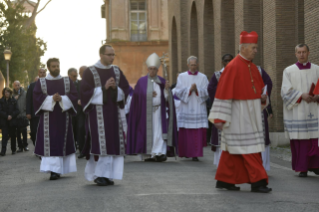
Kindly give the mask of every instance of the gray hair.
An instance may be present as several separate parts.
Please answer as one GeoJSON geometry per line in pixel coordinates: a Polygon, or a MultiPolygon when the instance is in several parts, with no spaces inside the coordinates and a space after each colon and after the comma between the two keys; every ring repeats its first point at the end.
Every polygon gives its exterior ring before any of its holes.
{"type": "Polygon", "coordinates": [[[239,46],[239,50],[240,52],[242,47],[243,47],[247,48],[246,47],[250,45],[250,43],[242,43],[244,44],[240,44],[239,46]]]}
{"type": "Polygon", "coordinates": [[[20,84],[20,81],[16,80],[13,82],[13,84],[18,83],[20,84]]]}
{"type": "Polygon", "coordinates": [[[194,56],[190,56],[187,60],[187,64],[189,64],[191,60],[196,60],[196,63],[198,63],[198,58],[194,56]]]}
{"type": "Polygon", "coordinates": [[[77,70],[74,68],[70,68],[68,71],[68,75],[69,75],[73,72],[76,72],[77,74],[77,70]]]}
{"type": "Polygon", "coordinates": [[[309,53],[310,49],[309,46],[307,44],[301,43],[302,44],[298,44],[295,48],[295,51],[296,53],[298,48],[306,47],[309,53]]]}

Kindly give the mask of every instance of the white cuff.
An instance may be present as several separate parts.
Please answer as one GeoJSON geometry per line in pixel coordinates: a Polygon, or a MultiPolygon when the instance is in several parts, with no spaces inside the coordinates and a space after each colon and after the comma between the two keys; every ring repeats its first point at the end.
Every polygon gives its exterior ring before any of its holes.
{"type": "Polygon", "coordinates": [[[124,100],[125,99],[125,95],[122,89],[118,87],[117,86],[118,93],[117,98],[117,102],[120,102],[124,100]]]}
{"type": "Polygon", "coordinates": [[[41,108],[39,109],[43,110],[48,111],[53,111],[54,107],[56,103],[53,99],[53,96],[47,96],[43,103],[41,108]]]}
{"type": "Polygon", "coordinates": [[[68,96],[64,95],[61,96],[62,99],[59,103],[60,107],[62,108],[62,112],[69,110],[72,106],[73,108],[73,105],[71,101],[68,96]]]}
{"type": "Polygon", "coordinates": [[[93,96],[91,103],[91,104],[98,105],[103,105],[103,92],[101,87],[97,87],[99,88],[95,88],[93,96]]]}

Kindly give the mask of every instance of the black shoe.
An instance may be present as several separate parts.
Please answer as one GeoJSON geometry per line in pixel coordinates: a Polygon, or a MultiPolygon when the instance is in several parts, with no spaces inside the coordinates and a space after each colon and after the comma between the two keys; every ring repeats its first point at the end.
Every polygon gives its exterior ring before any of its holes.
{"type": "Polygon", "coordinates": [[[29,151],[29,148],[28,147],[24,147],[24,151],[29,151]]]}
{"type": "Polygon", "coordinates": [[[198,161],[200,160],[196,157],[194,157],[193,156],[192,161],[198,161]]]}
{"type": "Polygon", "coordinates": [[[307,177],[307,172],[300,172],[299,175],[299,177],[307,177]]]}
{"type": "Polygon", "coordinates": [[[23,148],[19,148],[17,151],[17,153],[23,152],[23,148]]]}
{"type": "Polygon", "coordinates": [[[216,188],[223,189],[225,189],[235,191],[239,191],[240,189],[240,187],[237,187],[233,184],[226,183],[221,181],[217,181],[216,186],[216,188]]]}
{"type": "Polygon", "coordinates": [[[143,160],[146,162],[157,162],[157,160],[154,156],[154,158],[149,158],[143,160]]]}
{"type": "Polygon", "coordinates": [[[5,156],[6,150],[4,149],[2,149],[0,154],[1,156],[5,156]]]}
{"type": "Polygon", "coordinates": [[[99,177],[95,179],[94,182],[99,186],[108,186],[108,184],[106,180],[104,179],[106,178],[99,177]]]}
{"type": "Polygon", "coordinates": [[[167,160],[167,156],[165,155],[162,155],[158,156],[157,160],[158,158],[158,162],[165,162],[167,160]]]}
{"type": "Polygon", "coordinates": [[[272,191],[272,189],[267,187],[268,186],[262,186],[254,188],[253,189],[252,187],[251,192],[264,193],[268,193],[272,191]]]}
{"type": "Polygon", "coordinates": [[[309,171],[313,172],[317,175],[319,175],[319,168],[315,168],[317,169],[309,169],[309,171]]]}
{"type": "Polygon", "coordinates": [[[12,151],[12,155],[16,154],[16,151],[12,151]]]}
{"type": "Polygon", "coordinates": [[[108,185],[114,185],[114,181],[111,180],[107,178],[104,178],[108,185]]]}
{"type": "Polygon", "coordinates": [[[80,159],[85,157],[85,155],[81,153],[80,154],[78,157],[80,159]]]}
{"type": "Polygon", "coordinates": [[[59,174],[55,173],[56,172],[51,172],[50,180],[56,180],[60,178],[59,174]]]}

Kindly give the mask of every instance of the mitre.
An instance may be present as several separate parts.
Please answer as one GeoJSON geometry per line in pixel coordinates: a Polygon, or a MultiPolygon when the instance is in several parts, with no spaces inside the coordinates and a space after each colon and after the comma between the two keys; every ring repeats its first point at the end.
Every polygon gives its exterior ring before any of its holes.
{"type": "Polygon", "coordinates": [[[151,54],[148,58],[147,57],[146,64],[148,68],[151,67],[156,67],[157,69],[159,68],[161,64],[159,56],[155,53],[151,54]]]}

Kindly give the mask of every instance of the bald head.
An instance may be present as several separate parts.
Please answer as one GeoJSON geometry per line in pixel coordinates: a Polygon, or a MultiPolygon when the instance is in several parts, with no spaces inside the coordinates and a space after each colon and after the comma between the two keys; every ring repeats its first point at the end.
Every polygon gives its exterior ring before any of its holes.
{"type": "Polygon", "coordinates": [[[18,91],[20,88],[20,82],[18,80],[13,82],[13,87],[15,91],[18,91]]]}
{"type": "Polygon", "coordinates": [[[46,69],[42,68],[41,67],[38,71],[38,74],[39,78],[46,77],[46,69]]]}
{"type": "Polygon", "coordinates": [[[87,66],[81,66],[79,70],[79,74],[82,80],[83,73],[87,68],[87,66]]]}

